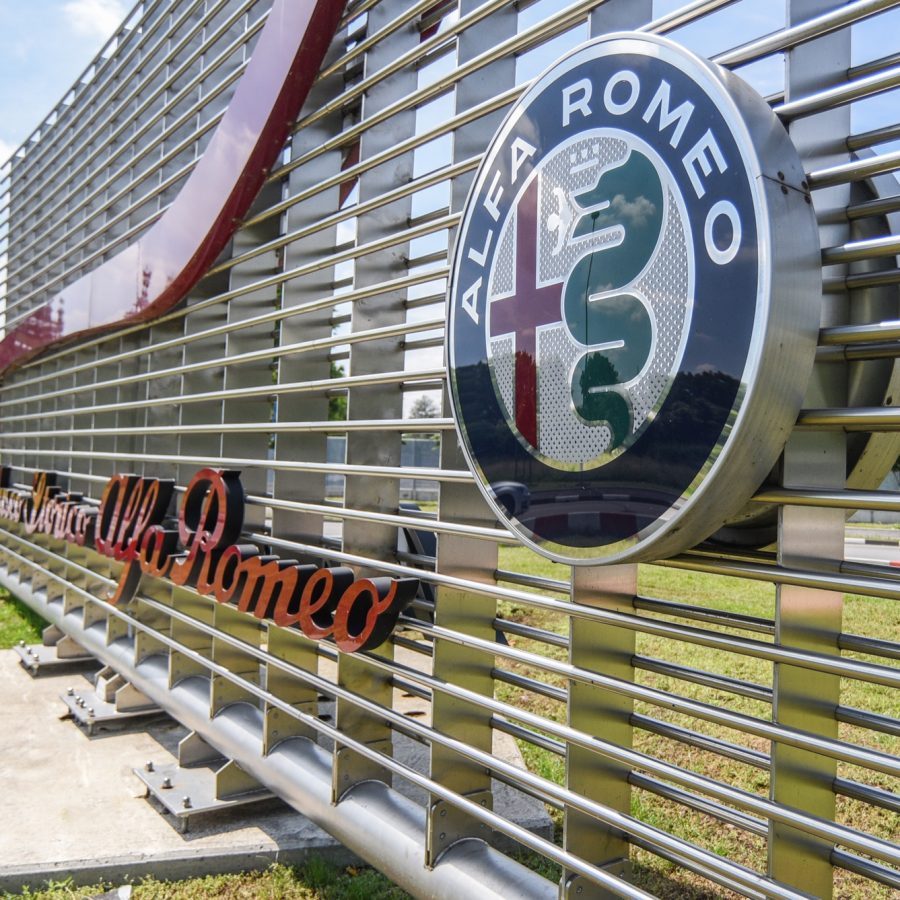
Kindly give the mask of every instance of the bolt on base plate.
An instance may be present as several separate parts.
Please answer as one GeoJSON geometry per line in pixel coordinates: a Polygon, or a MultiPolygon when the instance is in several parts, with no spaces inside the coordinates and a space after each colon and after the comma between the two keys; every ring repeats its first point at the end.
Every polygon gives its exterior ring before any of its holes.
{"type": "Polygon", "coordinates": [[[77,725],[84,728],[89,736],[99,729],[109,730],[136,724],[142,724],[166,714],[162,709],[154,705],[124,711],[118,708],[115,702],[109,702],[99,696],[95,690],[89,687],[70,688],[60,696],[67,708],[69,715],[77,725]]]}
{"type": "Polygon", "coordinates": [[[57,645],[50,645],[38,644],[30,645],[22,641],[12,649],[19,657],[20,664],[34,677],[46,671],[58,672],[62,670],[77,671],[99,668],[101,664],[96,658],[85,652],[81,655],[61,655],[57,645]]]}
{"type": "Polygon", "coordinates": [[[169,813],[175,818],[180,832],[188,832],[190,818],[195,815],[213,812],[270,799],[276,795],[247,777],[247,783],[233,793],[223,794],[221,789],[222,773],[236,767],[233,762],[227,762],[218,770],[203,766],[186,768],[174,762],[159,764],[148,762],[143,767],[134,767],[133,772],[146,786],[148,793],[169,813]]]}

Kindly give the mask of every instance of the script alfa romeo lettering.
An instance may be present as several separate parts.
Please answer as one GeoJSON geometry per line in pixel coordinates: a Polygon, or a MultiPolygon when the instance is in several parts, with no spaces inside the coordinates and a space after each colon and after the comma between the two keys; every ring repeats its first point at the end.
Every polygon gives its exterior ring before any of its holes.
{"type": "Polygon", "coordinates": [[[164,578],[239,609],[281,627],[296,627],[313,640],[332,639],[341,650],[349,653],[376,648],[390,636],[401,613],[414,598],[419,586],[417,579],[358,578],[347,567],[324,568],[264,554],[254,545],[238,544],[243,524],[244,496],[238,472],[205,469],[197,473],[187,487],[180,506],[177,530],[164,527],[167,511],[174,492],[174,481],[117,474],[108,480],[99,506],[76,493],[66,493],[56,484],[53,473],[36,472],[30,492],[11,486],[10,469],[0,466],[0,518],[23,525],[27,534],[42,533],[88,548],[124,564],[115,588],[106,599],[114,606],[134,599],[143,575],[164,578]]]}
{"type": "MultiPolygon", "coordinates": [[[[553,558],[570,562],[613,561],[680,549],[716,530],[736,501],[722,501],[711,476],[721,457],[740,456],[740,420],[760,417],[760,395],[779,387],[772,372],[797,385],[811,366],[814,323],[816,229],[803,191],[777,182],[775,172],[800,186],[803,171],[785,133],[762,100],[741,82],[662,38],[614,34],[575,51],[546,72],[513,108],[488,150],[469,197],[454,254],[449,308],[448,355],[454,411],[465,451],[487,498],[525,541],[553,558]],[[773,212],[794,228],[798,247],[793,273],[779,271],[784,255],[770,240],[773,212]],[[761,150],[743,120],[749,114],[779,138],[761,150]],[[765,341],[787,321],[790,353],[765,341]],[[773,313],[770,297],[783,286],[790,311],[773,313]]],[[[759,440],[744,477],[758,485],[775,460],[799,397],[772,400],[776,441],[759,440]]]]}

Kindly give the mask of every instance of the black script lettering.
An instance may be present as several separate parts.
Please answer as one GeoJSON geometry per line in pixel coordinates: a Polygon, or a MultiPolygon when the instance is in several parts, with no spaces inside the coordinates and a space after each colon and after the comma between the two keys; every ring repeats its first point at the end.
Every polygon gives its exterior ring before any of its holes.
{"type": "Polygon", "coordinates": [[[418,581],[414,579],[402,579],[376,578],[357,580],[345,591],[338,604],[334,617],[333,635],[336,644],[342,652],[350,653],[372,649],[383,643],[394,630],[399,616],[414,598],[418,587],[418,581]]]}
{"type": "Polygon", "coordinates": [[[195,586],[201,571],[205,569],[205,580],[212,583],[221,553],[239,538],[243,524],[244,495],[238,472],[216,470],[207,468],[198,472],[191,481],[184,495],[179,516],[179,537],[187,552],[174,559],[168,578],[177,584],[195,586]]]}
{"type": "Polygon", "coordinates": [[[175,484],[170,480],[151,479],[130,475],[116,475],[107,483],[96,519],[94,532],[96,549],[105,555],[125,563],[116,589],[107,599],[113,605],[132,600],[138,588],[142,572],[140,553],[144,534],[150,527],[159,525],[166,514],[175,484]]]}
{"type": "Polygon", "coordinates": [[[168,574],[171,563],[171,558],[177,549],[178,539],[178,531],[165,529],[160,525],[156,524],[147,528],[142,537],[139,553],[139,561],[142,572],[153,577],[164,577],[168,574]]]}
{"type": "Polygon", "coordinates": [[[26,531],[29,535],[39,531],[43,531],[45,527],[47,511],[45,508],[48,501],[58,493],[60,489],[55,484],[55,474],[41,471],[34,474],[31,497],[26,503],[26,507],[22,517],[26,531]]]}
{"type": "Polygon", "coordinates": [[[278,601],[282,596],[291,597],[299,595],[305,582],[312,573],[302,582],[299,562],[292,560],[282,560],[275,556],[257,556],[243,561],[238,570],[238,576],[241,581],[240,595],[237,606],[239,610],[252,613],[257,619],[271,618],[278,601]]]}

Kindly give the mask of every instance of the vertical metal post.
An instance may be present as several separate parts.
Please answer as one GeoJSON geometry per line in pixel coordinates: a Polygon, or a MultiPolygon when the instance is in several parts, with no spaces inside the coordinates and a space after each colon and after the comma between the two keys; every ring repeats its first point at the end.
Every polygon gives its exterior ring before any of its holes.
{"type": "MultiPolygon", "coordinates": [[[[178,453],[183,456],[216,457],[222,453],[222,432],[201,434],[184,433],[179,435],[178,453]]],[[[224,404],[219,399],[200,403],[181,404],[180,409],[181,425],[224,423],[224,404]]],[[[208,368],[182,375],[180,391],[184,394],[221,390],[225,385],[225,373],[223,369],[208,368]]],[[[190,341],[183,348],[183,364],[188,365],[208,359],[225,356],[226,339],[220,335],[190,341]]],[[[215,304],[199,311],[189,312],[184,319],[185,334],[196,334],[226,323],[228,310],[224,304],[215,304]]],[[[228,272],[205,278],[186,301],[190,304],[228,290],[230,286],[228,272]]],[[[166,126],[172,125],[193,101],[192,95],[175,104],[165,118],[166,126]]],[[[178,465],[176,479],[179,484],[187,485],[196,470],[196,465],[178,465]]],[[[160,176],[164,179],[189,161],[180,154],[162,169],[160,176]]],[[[190,122],[173,132],[167,143],[176,143],[197,124],[190,122]]],[[[221,109],[227,101],[220,96],[211,101],[209,111],[205,106],[204,113],[210,115],[221,109]]],[[[202,39],[207,39],[218,23],[218,17],[214,17],[202,30],[202,39]]],[[[200,57],[191,65],[190,78],[205,67],[206,58],[200,57]]],[[[168,102],[177,91],[178,85],[172,85],[165,96],[168,102]]],[[[170,198],[164,194],[160,199],[163,204],[170,198]]],[[[229,60],[229,65],[236,65],[238,60],[229,60]]],[[[177,63],[171,63],[167,68],[171,70],[177,63]]]]}
{"type": "MultiPolygon", "coordinates": [[[[401,435],[394,429],[372,433],[351,432],[347,436],[347,463],[366,465],[399,466],[401,461],[401,435]]],[[[346,478],[345,506],[353,509],[395,514],[399,504],[399,479],[371,478],[361,475],[346,478]]],[[[348,520],[343,527],[343,546],[348,552],[375,559],[390,559],[396,557],[397,527],[348,520]]],[[[338,661],[338,684],[391,707],[394,693],[388,676],[354,655],[340,654],[338,661]]],[[[354,333],[406,321],[406,290],[395,290],[353,303],[351,329],[354,333]]],[[[402,393],[397,385],[353,387],[348,393],[348,419],[402,418],[402,393]]],[[[398,337],[353,345],[349,367],[353,376],[403,369],[403,339],[398,337]]],[[[392,730],[387,724],[340,698],[335,705],[339,727],[384,753],[392,753],[392,730]]],[[[408,246],[398,246],[356,260],[353,283],[356,288],[377,284],[407,274],[408,246]]],[[[357,220],[356,239],[358,246],[405,228],[410,215],[410,200],[401,199],[357,220]]],[[[345,748],[336,748],[334,771],[334,796],[336,800],[352,785],[368,778],[390,781],[390,776],[378,765],[345,748]]],[[[411,152],[363,173],[359,182],[359,202],[365,202],[408,180],[412,171],[411,152]]],[[[360,158],[367,158],[414,134],[414,112],[407,110],[366,131],[361,140],[360,158]]],[[[415,70],[410,67],[392,75],[368,91],[362,101],[362,120],[366,120],[411,92],[416,82],[415,70]]],[[[405,24],[367,53],[367,71],[374,72],[419,43],[419,34],[414,23],[405,24]]],[[[375,34],[404,11],[406,0],[386,0],[368,11],[368,34],[375,34]]],[[[393,648],[388,644],[374,652],[390,656],[393,648]]]]}
{"type": "MultiPolygon", "coordinates": [[[[834,712],[840,698],[840,678],[778,663],[774,668],[773,718],[780,724],[835,738],[839,732],[834,712]]],[[[782,585],[777,588],[776,641],[780,644],[838,655],[837,639],[841,629],[843,599],[841,593],[782,585]]],[[[777,802],[832,820],[835,814],[834,780],[837,763],[816,754],[775,743],[772,748],[770,795],[777,802]]],[[[844,511],[782,507],[779,520],[779,561],[784,565],[821,566],[832,569],[843,556],[844,511]]],[[[771,822],[769,833],[769,875],[824,899],[833,896],[833,873],[830,860],[831,846],[784,825],[771,822]]],[[[787,444],[783,462],[783,486],[843,490],[846,474],[846,445],[843,433],[795,434],[787,444]]],[[[850,29],[846,29],[792,49],[786,56],[785,94],[788,100],[837,84],[850,64],[850,29]]],[[[850,109],[844,106],[790,124],[791,137],[809,168],[847,162],[848,154],[842,138],[850,132],[850,109]]],[[[845,406],[847,398],[846,366],[818,364],[804,400],[805,407],[845,406]]],[[[788,0],[788,26],[793,25],[841,5],[831,0],[788,0]]],[[[817,214],[846,208],[850,188],[842,186],[815,192],[817,214]]],[[[823,297],[822,326],[848,323],[846,294],[823,297]]],[[[821,228],[824,247],[847,240],[850,231],[844,223],[821,228]]]]}
{"type": "MultiPolygon", "coordinates": [[[[487,640],[494,640],[493,620],[496,616],[496,602],[464,590],[441,587],[437,591],[435,618],[436,624],[487,640]]],[[[437,568],[444,575],[493,583],[499,553],[495,544],[458,535],[438,535],[437,568]]],[[[433,675],[490,697],[494,691],[492,672],[494,661],[482,652],[438,639],[434,642],[433,675]]],[[[475,705],[435,692],[432,702],[433,725],[441,731],[489,753],[492,749],[491,717],[475,705]]],[[[487,772],[444,747],[431,745],[431,775],[436,781],[488,807],[492,805],[491,780],[487,772]]],[[[466,837],[488,838],[486,828],[441,800],[430,803],[426,841],[426,863],[431,866],[456,841],[466,837]]],[[[491,64],[475,77],[460,82],[456,90],[456,111],[458,115],[515,83],[515,60],[506,57],[491,64]]],[[[493,526],[495,520],[473,485],[443,484],[440,489],[440,519],[493,526]]],[[[516,33],[517,11],[512,5],[492,16],[490,29],[469,29],[457,40],[458,65],[462,65],[494,44],[516,33]]],[[[454,161],[467,158],[483,150],[505,113],[501,110],[458,129],[454,136],[454,161]]],[[[466,469],[466,464],[454,433],[444,433],[441,443],[441,467],[448,469],[466,469]]],[[[469,189],[469,177],[454,181],[451,202],[452,210],[461,211],[469,189]]],[[[460,0],[461,17],[480,7],[484,0],[460,0]]],[[[445,395],[444,410],[450,409],[445,395]]]]}
{"type": "MultiPolygon", "coordinates": [[[[626,629],[571,619],[570,624],[570,645],[569,660],[573,665],[629,681],[634,681],[633,657],[635,650],[635,632],[626,629]]],[[[590,734],[602,735],[604,739],[626,748],[632,747],[632,700],[604,689],[570,681],[568,695],[568,725],[590,734]]],[[[628,767],[610,762],[585,749],[569,745],[566,754],[566,785],[570,789],[624,813],[630,813],[631,792],[628,767]]],[[[565,814],[564,845],[567,850],[622,877],[629,875],[629,846],[625,835],[576,810],[566,809],[565,814]]],[[[634,613],[633,603],[637,588],[637,565],[573,568],[571,593],[573,602],[619,612],[634,613]]],[[[608,893],[577,875],[563,875],[561,897],[606,898],[608,893]]]]}
{"type": "MultiPolygon", "coordinates": [[[[630,681],[634,680],[633,658],[636,638],[633,631],[605,625],[571,621],[569,661],[574,665],[630,681]]],[[[630,699],[586,685],[570,682],[568,694],[568,723],[574,727],[628,748],[632,746],[632,728],[630,721],[634,703],[630,699]]],[[[631,795],[628,767],[604,761],[592,752],[569,745],[566,754],[566,784],[570,789],[624,813],[630,813],[631,795]]],[[[629,842],[622,833],[600,825],[595,819],[568,808],[565,812],[564,845],[567,850],[622,877],[630,875],[629,842]]],[[[621,612],[634,612],[633,602],[637,589],[637,565],[572,568],[571,595],[573,602],[621,612]]],[[[590,16],[590,32],[592,37],[637,27],[652,19],[653,0],[609,0],[590,16]]],[[[560,887],[561,896],[589,900],[608,897],[608,892],[578,876],[564,872],[560,887]]]]}
{"type": "MultiPolygon", "coordinates": [[[[318,271],[288,281],[280,288],[280,305],[283,310],[316,304],[301,314],[281,319],[275,326],[279,345],[330,338],[334,307],[315,303],[330,296],[334,290],[331,272],[318,271]]],[[[290,384],[328,381],[331,372],[330,347],[280,357],[278,364],[278,382],[290,384]]],[[[276,420],[323,422],[330,418],[331,408],[327,390],[279,393],[276,400],[276,420]]],[[[274,495],[280,499],[319,504],[328,499],[325,476],[319,472],[274,472],[274,495]]],[[[286,194],[292,196],[334,177],[341,171],[342,151],[335,149],[315,157],[289,173],[284,188],[286,194]]],[[[275,455],[277,459],[321,464],[327,461],[327,435],[315,432],[276,434],[275,455]]],[[[336,186],[317,193],[306,202],[293,205],[282,217],[285,231],[290,234],[313,225],[340,206],[341,187],[336,186]]],[[[319,514],[275,508],[273,512],[273,533],[280,538],[318,544],[323,538],[323,517],[319,514]]],[[[336,227],[321,228],[286,246],[282,252],[284,270],[291,270],[332,253],[336,243],[336,227]]],[[[341,131],[342,115],[336,112],[297,132],[291,141],[291,159],[303,158],[341,131]]],[[[319,108],[344,85],[342,75],[335,74],[313,86],[304,112],[319,108]]],[[[338,53],[340,42],[335,42],[332,53],[338,53]]],[[[335,421],[336,432],[341,422],[335,421]]]]}
{"type": "MultiPolygon", "coordinates": [[[[292,278],[279,289],[279,306],[284,309],[313,305],[301,315],[281,319],[274,327],[278,346],[331,337],[334,306],[317,305],[334,291],[331,273],[315,272],[300,278],[292,278]]],[[[278,422],[329,421],[332,409],[327,390],[277,394],[274,415],[278,422]]],[[[320,671],[316,644],[294,630],[272,627],[268,628],[268,653],[316,675],[320,671]]],[[[331,373],[330,348],[326,347],[280,357],[277,370],[279,383],[325,382],[331,373]]],[[[319,504],[328,500],[325,475],[318,472],[283,472],[276,469],[273,474],[273,493],[278,499],[319,504]]],[[[321,514],[274,508],[271,533],[278,538],[314,544],[322,542],[325,523],[321,514]]],[[[319,431],[275,435],[275,459],[317,463],[327,462],[327,436],[319,431]]],[[[290,172],[283,187],[283,194],[295,195],[339,173],[343,154],[338,149],[320,155],[290,172]]],[[[340,186],[317,193],[310,201],[292,206],[279,220],[286,234],[311,226],[340,205],[340,186]]],[[[333,252],[337,240],[335,227],[320,229],[298,241],[287,245],[281,253],[281,266],[288,271],[333,252]]],[[[267,689],[314,716],[318,713],[318,691],[275,667],[267,668],[267,689]]],[[[291,144],[291,159],[301,158],[336,135],[341,130],[342,116],[337,112],[294,134],[291,144]]],[[[315,731],[272,705],[266,707],[264,750],[266,754],[280,741],[292,736],[315,737],[315,731]]],[[[318,109],[343,86],[342,75],[336,74],[314,85],[305,110],[318,109]]],[[[332,46],[332,57],[342,47],[339,41],[332,46]]]]}

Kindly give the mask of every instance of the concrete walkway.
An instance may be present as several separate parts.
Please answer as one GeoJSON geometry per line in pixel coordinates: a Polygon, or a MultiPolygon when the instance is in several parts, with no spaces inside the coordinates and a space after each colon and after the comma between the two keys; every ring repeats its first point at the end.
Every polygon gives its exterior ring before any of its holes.
{"type": "Polygon", "coordinates": [[[87,687],[89,682],[80,674],[30,676],[21,668],[13,651],[0,651],[0,681],[5,687],[5,701],[0,707],[0,889],[12,891],[71,876],[81,885],[101,880],[120,883],[149,873],[166,879],[263,867],[275,861],[300,862],[312,852],[337,862],[350,860],[350,854],[322,830],[275,799],[244,810],[230,810],[192,820],[189,833],[181,834],[174,820],[159,813],[144,797],[144,787],[131,770],[149,760],[169,763],[186,729],[167,719],[130,733],[101,733],[90,739],[71,722],[59,719],[66,711],[60,696],[68,686],[87,687]]]}
{"type": "MultiPolygon", "coordinates": [[[[168,880],[198,875],[264,868],[273,862],[300,863],[313,854],[341,863],[353,861],[352,855],[319,827],[275,798],[247,807],[192,817],[189,832],[182,834],[174,817],[161,814],[145,797],[145,788],[132,770],[152,760],[157,769],[174,762],[178,743],[188,732],[168,718],[129,732],[99,732],[90,738],[72,722],[63,720],[67,708],[60,697],[71,685],[80,694],[91,687],[85,676],[77,674],[43,674],[34,679],[20,666],[16,652],[0,650],[0,683],[6,685],[6,702],[0,705],[0,890],[14,891],[69,877],[83,885],[102,881],[122,884],[148,874],[168,880]]],[[[494,780],[494,810],[536,833],[551,837],[553,826],[542,803],[494,780]]],[[[428,748],[402,735],[395,735],[395,754],[402,762],[421,772],[428,771],[428,748]]],[[[495,732],[493,754],[524,767],[514,739],[495,732]]],[[[396,705],[406,713],[427,719],[424,702],[415,697],[396,698],[396,705]]],[[[427,794],[400,780],[394,787],[421,806],[427,802],[427,794]]],[[[328,712],[331,706],[323,704],[319,712],[328,712]]]]}

